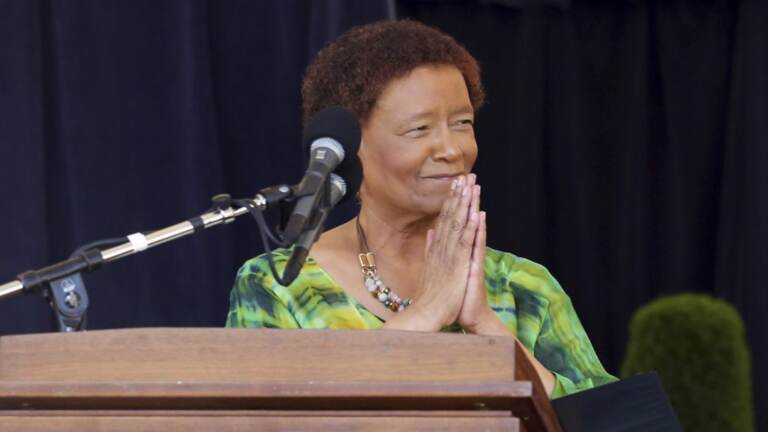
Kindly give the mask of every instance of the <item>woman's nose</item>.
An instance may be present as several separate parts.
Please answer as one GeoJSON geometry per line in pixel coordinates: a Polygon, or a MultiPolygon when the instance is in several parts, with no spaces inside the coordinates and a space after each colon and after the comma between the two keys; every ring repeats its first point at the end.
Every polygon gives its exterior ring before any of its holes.
{"type": "Polygon", "coordinates": [[[461,157],[462,153],[459,143],[459,137],[454,136],[448,126],[440,127],[440,132],[436,135],[435,146],[435,159],[455,160],[461,157]]]}

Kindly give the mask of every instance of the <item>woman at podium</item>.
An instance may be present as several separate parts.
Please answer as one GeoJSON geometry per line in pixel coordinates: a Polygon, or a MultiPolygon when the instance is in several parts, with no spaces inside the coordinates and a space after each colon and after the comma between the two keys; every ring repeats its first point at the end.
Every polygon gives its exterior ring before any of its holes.
{"type": "MultiPolygon", "coordinates": [[[[448,331],[515,337],[523,344],[547,392],[554,398],[616,380],[602,366],[566,294],[543,265],[486,246],[486,215],[481,209],[481,183],[472,171],[478,152],[473,123],[485,97],[476,60],[449,35],[414,21],[386,21],[353,28],[323,50],[308,67],[302,89],[305,120],[325,107],[340,105],[352,111],[361,123],[362,139],[359,154],[365,173],[359,194],[360,212],[355,218],[322,234],[297,279],[287,288],[274,281],[264,255],[248,260],[239,271],[231,295],[227,326],[296,329],[395,329],[431,332],[448,331]]],[[[280,248],[272,253],[278,270],[282,270],[292,251],[280,248]]]]}

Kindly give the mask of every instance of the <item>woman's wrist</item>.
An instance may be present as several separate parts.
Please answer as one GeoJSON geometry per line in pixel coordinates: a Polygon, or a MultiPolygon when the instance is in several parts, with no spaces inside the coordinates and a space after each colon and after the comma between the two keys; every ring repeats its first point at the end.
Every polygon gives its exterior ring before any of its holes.
{"type": "Polygon", "coordinates": [[[416,331],[435,332],[439,331],[443,326],[438,314],[430,314],[429,311],[422,311],[415,303],[405,310],[396,314],[393,318],[389,319],[385,324],[383,328],[390,329],[416,331]]]}
{"type": "Polygon", "coordinates": [[[502,321],[498,317],[489,306],[488,308],[483,311],[473,325],[465,327],[465,330],[473,334],[491,336],[509,336],[513,334],[510,331],[502,321]]]}

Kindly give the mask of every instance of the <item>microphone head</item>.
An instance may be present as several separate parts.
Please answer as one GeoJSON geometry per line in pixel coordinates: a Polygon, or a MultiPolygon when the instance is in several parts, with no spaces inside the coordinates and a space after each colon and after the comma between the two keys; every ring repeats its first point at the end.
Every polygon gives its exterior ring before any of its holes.
{"type": "Polygon", "coordinates": [[[359,149],[361,138],[361,131],[358,120],[353,113],[346,109],[338,106],[332,106],[319,111],[310,120],[303,132],[303,147],[305,155],[309,155],[310,147],[314,141],[323,138],[332,138],[342,145],[344,152],[344,158],[334,171],[338,175],[345,181],[347,193],[343,196],[342,201],[348,200],[350,196],[354,196],[359,188],[362,180],[362,166],[357,153],[359,149]]]}
{"type": "Polygon", "coordinates": [[[331,197],[331,205],[334,206],[346,196],[347,196],[347,186],[345,180],[341,177],[335,173],[331,173],[330,177],[331,197]]]}

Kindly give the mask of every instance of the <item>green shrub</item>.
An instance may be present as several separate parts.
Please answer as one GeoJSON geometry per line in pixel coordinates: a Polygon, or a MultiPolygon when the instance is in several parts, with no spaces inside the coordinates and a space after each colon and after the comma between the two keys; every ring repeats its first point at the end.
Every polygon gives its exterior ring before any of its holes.
{"type": "Polygon", "coordinates": [[[685,431],[745,432],[754,430],[750,363],[743,322],[736,309],[724,301],[700,294],[682,294],[658,299],[640,308],[630,322],[629,344],[621,372],[622,378],[643,372],[653,371],[657,372],[685,431]]]}

